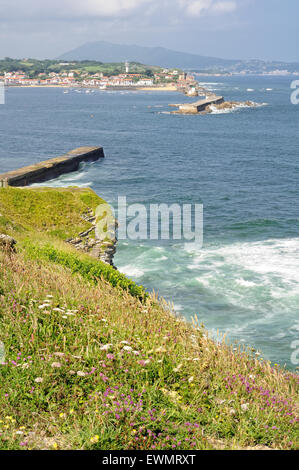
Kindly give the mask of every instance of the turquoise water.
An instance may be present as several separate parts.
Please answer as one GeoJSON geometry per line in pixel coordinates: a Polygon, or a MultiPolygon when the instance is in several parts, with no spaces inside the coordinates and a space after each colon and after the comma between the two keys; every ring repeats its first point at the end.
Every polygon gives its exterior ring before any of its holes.
{"type": "Polygon", "coordinates": [[[183,241],[119,241],[115,264],[136,282],[156,291],[174,304],[177,310],[189,319],[195,312],[212,333],[226,333],[228,338],[258,348],[263,356],[291,368],[296,367],[291,362],[292,344],[298,337],[299,274],[298,153],[299,107],[290,104],[290,78],[272,77],[239,77],[235,78],[213,78],[201,80],[226,99],[255,101],[264,105],[254,109],[246,108],[227,113],[198,116],[170,115],[168,104],[189,100],[177,93],[111,92],[80,93],[73,91],[65,95],[61,89],[8,89],[6,96],[6,106],[0,106],[0,172],[52,157],[81,145],[104,145],[106,160],[83,167],[79,172],[64,176],[49,184],[55,186],[76,185],[90,187],[115,206],[118,196],[127,196],[128,203],[202,203],[204,207],[204,247],[196,252],[186,249],[183,241]]]}

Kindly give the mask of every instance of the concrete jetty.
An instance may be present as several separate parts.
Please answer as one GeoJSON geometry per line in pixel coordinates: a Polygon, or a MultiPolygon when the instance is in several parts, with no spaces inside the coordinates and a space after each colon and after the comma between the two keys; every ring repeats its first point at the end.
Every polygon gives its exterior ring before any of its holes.
{"type": "Polygon", "coordinates": [[[209,96],[204,99],[199,100],[193,103],[188,103],[171,105],[169,106],[174,106],[180,108],[177,112],[185,114],[196,114],[202,112],[204,112],[208,106],[215,104],[220,104],[224,103],[224,98],[221,96],[211,95],[213,96],[209,96]]]}
{"type": "Polygon", "coordinates": [[[0,187],[12,186],[19,187],[27,186],[36,183],[44,182],[58,177],[63,174],[73,172],[78,170],[81,163],[96,161],[105,157],[103,147],[79,147],[59,157],[54,158],[38,163],[16,170],[5,173],[0,175],[0,187]]]}

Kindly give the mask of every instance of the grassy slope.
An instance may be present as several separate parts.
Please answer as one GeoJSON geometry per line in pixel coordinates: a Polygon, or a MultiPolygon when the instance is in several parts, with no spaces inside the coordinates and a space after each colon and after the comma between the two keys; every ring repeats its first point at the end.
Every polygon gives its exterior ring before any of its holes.
{"type": "Polygon", "coordinates": [[[87,212],[89,208],[95,210],[97,206],[105,201],[88,188],[84,189],[80,188],[62,188],[58,189],[50,188],[38,188],[34,189],[22,188],[0,188],[0,229],[2,233],[6,233],[11,235],[15,235],[16,228],[19,233],[34,232],[38,231],[45,234],[49,237],[53,236],[63,240],[77,235],[77,234],[90,228],[91,224],[82,220],[81,215],[87,212]]]}
{"type": "MultiPolygon", "coordinates": [[[[153,298],[139,299],[101,279],[88,278],[85,263],[76,271],[59,260],[47,258],[43,249],[32,250],[32,245],[52,244],[56,249],[86,262],[89,257],[79,254],[52,236],[47,238],[46,232],[72,233],[72,219],[78,229],[81,223],[75,210],[82,196],[95,197],[91,191],[21,190],[0,190],[0,232],[5,230],[19,239],[18,253],[10,256],[0,251],[0,338],[6,349],[5,364],[0,366],[0,449],[34,448],[113,449],[195,449],[240,448],[262,446],[286,449],[297,448],[298,429],[295,422],[297,376],[255,358],[240,349],[234,350],[225,344],[219,345],[210,339],[196,320],[193,327],[172,315],[153,298]],[[74,211],[64,230],[64,217],[54,224],[49,216],[57,206],[60,196],[67,193],[74,211]],[[38,217],[43,192],[47,193],[48,210],[38,217]],[[27,194],[32,203],[19,200],[27,194]],[[32,240],[28,246],[28,232],[32,240]],[[31,230],[36,226],[40,233],[31,230]]],[[[88,199],[88,208],[93,203],[88,199]]]]}

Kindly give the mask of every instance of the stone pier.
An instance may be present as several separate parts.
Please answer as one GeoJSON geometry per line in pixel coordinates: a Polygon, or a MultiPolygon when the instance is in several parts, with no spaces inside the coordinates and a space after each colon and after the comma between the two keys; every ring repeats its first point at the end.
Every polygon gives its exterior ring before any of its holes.
{"type": "Polygon", "coordinates": [[[47,181],[58,177],[63,174],[73,172],[78,170],[81,163],[86,162],[93,162],[105,157],[103,147],[80,147],[69,152],[59,157],[54,158],[38,163],[16,170],[5,173],[0,175],[0,188],[10,186],[20,187],[47,181]]]}

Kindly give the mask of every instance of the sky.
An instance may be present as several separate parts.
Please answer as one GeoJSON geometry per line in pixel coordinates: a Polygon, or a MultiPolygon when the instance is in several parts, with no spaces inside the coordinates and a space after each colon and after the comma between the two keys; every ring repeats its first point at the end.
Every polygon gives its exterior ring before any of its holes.
{"type": "Polygon", "coordinates": [[[42,0],[0,0],[0,57],[28,58],[54,58],[87,42],[102,40],[120,44],[135,44],[143,46],[161,46],[171,49],[203,55],[233,59],[258,59],[292,61],[299,61],[299,29],[297,24],[299,16],[299,0],[42,0]]]}

